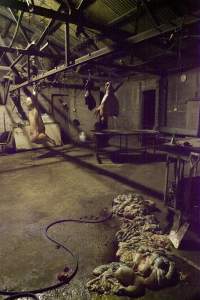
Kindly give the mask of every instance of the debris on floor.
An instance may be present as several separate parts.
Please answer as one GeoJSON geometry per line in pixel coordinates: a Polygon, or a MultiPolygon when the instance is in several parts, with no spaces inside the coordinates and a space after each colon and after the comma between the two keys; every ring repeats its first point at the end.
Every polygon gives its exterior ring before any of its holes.
{"type": "Polygon", "coordinates": [[[160,226],[154,215],[156,208],[154,204],[151,200],[146,200],[139,194],[132,193],[119,195],[114,199],[113,206],[113,214],[119,217],[121,223],[120,230],[116,233],[116,237],[118,244],[118,249],[116,255],[119,261],[97,267],[92,273],[96,276],[86,284],[89,291],[105,294],[111,294],[131,296],[139,296],[145,294],[145,288],[153,289],[157,289],[174,284],[178,279],[175,263],[171,258],[170,251],[173,247],[167,235],[163,234],[160,226]]]}

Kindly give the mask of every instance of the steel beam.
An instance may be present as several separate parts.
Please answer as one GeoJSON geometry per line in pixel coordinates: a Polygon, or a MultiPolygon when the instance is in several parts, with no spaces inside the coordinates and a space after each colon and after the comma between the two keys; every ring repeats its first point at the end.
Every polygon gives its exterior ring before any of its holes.
{"type": "MultiPolygon", "coordinates": [[[[58,26],[60,26],[64,22],[55,21],[55,24],[52,25],[48,32],[48,38],[51,42],[55,44],[59,43],[59,42],[56,38],[52,36],[52,33],[58,29],[58,26]],[[57,24],[59,23],[61,24],[59,25],[57,24]]],[[[36,27],[30,26],[32,25],[27,22],[25,22],[27,21],[23,22],[23,26],[20,27],[23,28],[24,31],[29,32],[31,37],[32,37],[34,33],[38,35],[38,37],[41,33],[41,31],[35,26],[36,27]]],[[[3,10],[0,9],[0,17],[2,17],[6,19],[8,21],[12,21],[10,22],[15,23],[14,19],[11,16],[7,11],[3,10]]]]}
{"type": "MultiPolygon", "coordinates": [[[[74,89],[78,89],[83,90],[83,84],[68,84],[56,82],[51,83],[50,81],[49,85],[50,87],[59,88],[74,89]]],[[[91,89],[95,91],[99,90],[99,87],[94,87],[91,89]]],[[[45,87],[44,88],[45,90],[45,87]]]]}
{"type": "Polygon", "coordinates": [[[31,77],[30,72],[30,57],[28,54],[27,59],[27,75],[29,81],[31,77]]]}
{"type": "Polygon", "coordinates": [[[65,22],[66,22],[66,14],[62,12],[58,12],[54,10],[39,6],[35,5],[32,5],[33,10],[31,12],[29,6],[24,2],[16,0],[0,0],[0,6],[9,7],[9,8],[18,10],[31,13],[49,18],[51,19],[58,20],[65,22]]]}
{"type": "Polygon", "coordinates": [[[0,71],[9,71],[10,69],[10,67],[8,66],[0,65],[0,71]]]}
{"type": "Polygon", "coordinates": [[[70,40],[69,27],[69,23],[66,23],[65,26],[65,63],[68,67],[70,60],[70,40]]]}
{"type": "MultiPolygon", "coordinates": [[[[66,23],[67,22],[77,25],[80,25],[85,28],[89,28],[94,30],[101,34],[107,38],[109,38],[112,40],[118,40],[120,36],[120,38],[127,38],[130,34],[121,30],[114,28],[115,29],[109,28],[107,27],[109,26],[101,25],[97,24],[86,19],[77,9],[72,9],[71,13],[68,18],[65,11],[61,13],[66,17],[64,19],[59,21],[66,23]]],[[[7,2],[6,0],[0,0],[0,5],[8,7],[10,6],[8,5],[11,1],[13,5],[10,7],[17,6],[18,1],[12,0],[8,0],[8,3],[7,2]]],[[[0,11],[0,14],[7,18],[11,19],[4,13],[6,12],[0,11]]],[[[24,2],[20,2],[20,6],[22,4],[21,3],[26,6],[28,5],[24,2]]],[[[27,25],[25,25],[29,30],[33,29],[27,25]]],[[[59,11],[54,11],[54,13],[58,13],[59,15],[59,11]]],[[[54,22],[55,21],[59,18],[54,18],[54,22]]],[[[50,28],[49,33],[50,34],[51,33],[51,29],[50,28]]]]}
{"type": "MultiPolygon", "coordinates": [[[[7,57],[10,62],[13,62],[13,59],[10,53],[7,53],[7,57]]],[[[6,48],[5,44],[4,39],[3,41],[1,34],[0,36],[0,42],[3,46],[4,47],[5,46],[6,48]]]]}
{"type": "Polygon", "coordinates": [[[146,0],[142,0],[142,3],[150,20],[151,20],[152,25],[157,29],[159,30],[159,25],[160,25],[156,17],[153,13],[151,8],[149,4],[146,0]]]}
{"type": "Polygon", "coordinates": [[[9,80],[5,83],[4,90],[4,103],[2,104],[6,105],[8,98],[9,92],[11,81],[9,80]]]}
{"type": "MultiPolygon", "coordinates": [[[[20,48],[16,48],[12,47],[11,48],[7,46],[0,45],[0,51],[5,51],[7,53],[18,53],[24,55],[36,56],[43,57],[51,57],[51,55],[50,54],[46,54],[40,51],[35,50],[34,48],[34,44],[30,44],[33,46],[31,47],[29,46],[28,48],[24,49],[20,48]]],[[[57,57],[62,58],[62,57],[57,55],[56,59],[57,57]]]]}
{"type": "Polygon", "coordinates": [[[75,68],[77,66],[93,60],[101,58],[111,53],[112,53],[111,48],[106,47],[104,48],[99,50],[91,53],[80,58],[76,59],[74,64],[68,66],[64,65],[61,66],[54,69],[50,70],[43,74],[39,75],[35,77],[29,81],[26,81],[18,85],[13,86],[10,90],[11,91],[17,90],[18,89],[32,84],[48,77],[67,70],[75,68]]]}
{"type": "Polygon", "coordinates": [[[129,10],[129,11],[118,17],[109,22],[108,25],[110,27],[118,26],[123,24],[129,22],[130,19],[134,17],[133,16],[137,13],[137,7],[134,8],[129,10]]]}
{"type": "MultiPolygon", "coordinates": [[[[74,64],[68,66],[64,65],[46,72],[46,73],[40,75],[36,77],[29,81],[26,81],[21,84],[13,86],[11,89],[13,91],[15,90],[39,81],[50,76],[67,70],[72,69],[77,66],[95,60],[101,59],[106,56],[119,52],[123,50],[125,52],[130,51],[130,45],[132,42],[132,45],[139,43],[145,40],[153,38],[165,33],[172,31],[176,29],[176,27],[171,25],[172,24],[163,24],[159,26],[159,30],[158,30],[154,28],[133,36],[129,38],[126,40],[124,48],[122,46],[115,43],[108,47],[105,47],[99,50],[93,52],[89,54],[75,60],[74,64]],[[127,47],[127,42],[129,45],[128,49],[127,47]]],[[[188,25],[197,22],[197,18],[188,18],[184,25],[188,25]]],[[[177,27],[179,27],[178,24],[177,27]]]]}
{"type": "MultiPolygon", "coordinates": [[[[31,42],[30,39],[27,34],[25,30],[21,24],[19,24],[19,28],[25,39],[27,43],[30,43],[31,42]]],[[[18,20],[15,13],[13,12],[11,8],[9,8],[9,10],[12,16],[15,23],[17,24],[18,22],[18,20]]]]}
{"type": "Polygon", "coordinates": [[[9,20],[9,22],[5,29],[4,30],[2,34],[2,37],[5,38],[8,34],[11,27],[13,23],[12,20],[9,20]]]}
{"type": "MultiPolygon", "coordinates": [[[[34,14],[43,16],[47,18],[53,19],[54,21],[57,20],[61,21],[65,23],[68,22],[74,24],[79,25],[80,21],[80,16],[78,10],[72,10],[70,15],[68,17],[65,12],[57,11],[50,9],[45,8],[40,6],[36,6],[36,5],[32,6],[33,10],[33,11],[30,12],[28,5],[24,2],[15,0],[0,0],[0,6],[8,7],[12,9],[20,10],[26,12],[32,13],[34,14]]],[[[107,34],[113,35],[116,39],[118,35],[114,30],[106,28],[106,26],[101,26],[95,23],[89,21],[83,17],[81,18],[82,22],[82,25],[85,27],[91,28],[100,32],[106,31],[104,32],[106,33],[107,31],[107,34]]],[[[120,34],[125,36],[125,32],[120,32],[122,33],[120,34]]]]}
{"type": "Polygon", "coordinates": [[[81,1],[76,9],[79,10],[83,10],[87,8],[89,6],[94,2],[96,1],[94,0],[81,0],[81,1]]]}
{"type": "MultiPolygon", "coordinates": [[[[51,19],[45,29],[41,35],[39,39],[36,43],[35,45],[38,47],[40,47],[46,37],[46,36],[49,32],[49,30],[54,23],[55,21],[53,18],[52,21],[51,19]]],[[[23,56],[21,53],[15,60],[10,67],[12,68],[20,61],[23,56]]],[[[26,49],[27,50],[29,50],[32,46],[32,44],[29,44],[26,49]]],[[[60,9],[61,8],[57,9],[60,10],[60,9]]]]}

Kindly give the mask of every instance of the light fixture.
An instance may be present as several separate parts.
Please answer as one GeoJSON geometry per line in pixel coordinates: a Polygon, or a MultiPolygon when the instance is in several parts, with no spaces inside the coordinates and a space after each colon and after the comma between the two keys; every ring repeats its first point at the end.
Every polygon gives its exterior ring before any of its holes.
{"type": "Polygon", "coordinates": [[[180,80],[181,82],[185,82],[187,79],[187,77],[185,73],[182,73],[180,76],[180,80]]]}

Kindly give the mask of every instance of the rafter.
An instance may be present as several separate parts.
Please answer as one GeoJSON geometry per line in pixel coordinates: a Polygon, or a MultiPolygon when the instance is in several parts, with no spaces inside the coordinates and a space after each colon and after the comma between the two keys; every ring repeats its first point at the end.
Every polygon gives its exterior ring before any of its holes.
{"type": "MultiPolygon", "coordinates": [[[[26,31],[21,24],[19,24],[19,28],[25,39],[27,43],[30,43],[30,39],[27,34],[26,31]]],[[[16,24],[18,23],[18,20],[15,12],[10,8],[9,9],[9,10],[13,19],[16,24]]]]}
{"type": "MultiPolygon", "coordinates": [[[[56,29],[57,31],[58,26],[62,25],[63,23],[58,21],[54,21],[56,22],[49,28],[48,35],[48,41],[52,42],[50,43],[59,46],[61,46],[61,43],[55,38],[57,37],[52,36],[52,34],[56,29]]],[[[34,29],[29,23],[25,22],[23,22],[23,26],[21,26],[26,32],[30,32],[30,36],[33,36],[34,31],[39,37],[41,34],[41,32],[35,25],[34,29]]],[[[4,10],[0,10],[0,17],[2,17],[6,19],[7,20],[12,22],[12,25],[15,22],[9,13],[4,10]]]]}
{"type": "MultiPolygon", "coordinates": [[[[40,75],[33,79],[29,81],[25,81],[24,83],[12,87],[12,90],[15,90],[41,80],[50,76],[73,68],[79,65],[90,62],[93,60],[101,59],[105,57],[106,56],[122,51],[123,46],[115,44],[114,44],[109,47],[105,47],[97,51],[91,53],[85,56],[79,58],[75,60],[74,64],[67,66],[65,65],[61,66],[55,70],[55,69],[49,71],[42,75],[40,75]]],[[[153,28],[142,33],[133,36],[127,39],[127,42],[132,44],[133,45],[160,35],[167,32],[173,31],[176,28],[170,24],[163,24],[159,26],[159,30],[153,28]]],[[[194,18],[190,18],[184,23],[189,25],[190,24],[195,23],[198,21],[194,18]]],[[[130,50],[130,44],[128,48],[126,42],[123,51],[126,52],[130,50]]]]}
{"type": "Polygon", "coordinates": [[[10,67],[2,65],[0,65],[0,70],[3,71],[9,71],[10,69],[10,67]]]}
{"type": "Polygon", "coordinates": [[[30,11],[30,9],[26,2],[24,2],[16,0],[1,0],[0,3],[1,6],[8,7],[12,9],[14,9],[30,13],[35,13],[33,14],[44,16],[44,17],[65,22],[66,21],[66,17],[65,13],[61,12],[57,12],[57,11],[39,6],[35,5],[32,5],[32,11],[30,11]]]}
{"type": "Polygon", "coordinates": [[[123,24],[128,22],[129,20],[133,18],[133,17],[136,13],[137,12],[137,8],[132,8],[134,9],[130,9],[129,11],[118,17],[109,22],[108,25],[110,27],[119,26],[123,25],[123,24]]]}
{"type": "MultiPolygon", "coordinates": [[[[45,29],[42,33],[40,37],[35,44],[36,47],[40,47],[45,39],[47,35],[48,34],[50,29],[54,23],[56,21],[53,19],[51,20],[50,20],[45,29]]],[[[13,69],[18,62],[23,58],[23,54],[20,54],[11,65],[10,68],[13,69]]],[[[26,50],[29,50],[32,46],[32,44],[29,44],[26,48],[26,50]]],[[[60,7],[58,10],[59,10],[62,8],[60,7]]]]}
{"type": "Polygon", "coordinates": [[[97,0],[81,0],[79,4],[76,8],[76,9],[80,11],[81,9],[83,11],[85,9],[89,6],[94,2],[97,0]]]}
{"type": "MultiPolygon", "coordinates": [[[[9,48],[11,48],[16,39],[17,36],[19,31],[21,22],[23,17],[23,12],[20,12],[16,25],[14,33],[11,40],[10,39],[9,48]]],[[[0,60],[0,62],[5,53],[5,51],[3,51],[2,55],[1,55],[0,60]]]]}
{"type": "Polygon", "coordinates": [[[145,0],[142,0],[142,3],[150,20],[152,24],[154,27],[155,28],[159,30],[159,25],[160,25],[157,18],[153,12],[152,8],[151,8],[149,3],[145,0]]]}
{"type": "MultiPolygon", "coordinates": [[[[68,17],[66,13],[67,12],[59,11],[53,11],[53,13],[49,13],[48,9],[45,10],[47,10],[45,14],[42,12],[46,9],[37,5],[37,9],[30,13],[37,14],[39,14],[44,16],[48,18],[52,18],[51,17],[55,20],[59,20],[62,22],[68,22],[72,24],[78,25],[79,27],[88,28],[95,30],[98,34],[101,34],[107,38],[109,38],[112,40],[116,41],[120,39],[127,38],[130,34],[118,28],[114,28],[114,29],[108,27],[102,24],[98,24],[88,20],[82,13],[82,10],[73,9],[72,8],[71,13],[68,17]],[[62,17],[60,18],[58,17],[61,13],[62,17]]],[[[10,7],[12,9],[16,9],[28,12],[28,7],[26,3],[16,0],[0,0],[0,6],[10,7]]],[[[58,1],[62,3],[64,2],[62,1],[58,1]]],[[[63,4],[60,5],[62,5],[62,9],[63,9],[63,4]]]]}
{"type": "MultiPolygon", "coordinates": [[[[50,59],[51,55],[50,54],[44,53],[41,51],[36,50],[34,44],[31,44],[32,47],[29,46],[27,49],[17,48],[11,47],[0,45],[0,51],[5,51],[7,53],[18,53],[24,55],[29,55],[41,57],[49,57],[50,59]]],[[[62,57],[60,54],[60,56],[56,55],[58,56],[55,56],[55,58],[62,57]]]]}
{"type": "MultiPolygon", "coordinates": [[[[6,55],[9,61],[13,62],[13,59],[10,53],[6,53],[6,55]]],[[[0,36],[0,42],[3,46],[7,47],[5,45],[4,38],[3,40],[1,34],[0,36]]]]}
{"type": "Polygon", "coordinates": [[[9,20],[8,23],[8,24],[4,30],[2,34],[2,38],[5,38],[8,34],[11,27],[13,23],[13,22],[9,20]]]}

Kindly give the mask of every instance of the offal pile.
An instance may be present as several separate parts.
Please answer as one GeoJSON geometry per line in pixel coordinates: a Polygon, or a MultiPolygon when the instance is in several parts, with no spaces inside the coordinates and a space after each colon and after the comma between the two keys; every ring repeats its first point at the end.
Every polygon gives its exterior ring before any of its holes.
{"type": "Polygon", "coordinates": [[[174,260],[171,259],[170,252],[172,245],[167,235],[163,234],[160,226],[153,213],[155,212],[155,204],[150,200],[146,200],[139,194],[133,193],[119,195],[114,199],[113,206],[113,214],[120,218],[120,229],[116,234],[116,238],[118,245],[118,250],[116,254],[118,261],[106,265],[102,265],[94,269],[93,273],[96,277],[87,283],[87,287],[90,291],[105,294],[127,295],[132,297],[144,294],[146,288],[153,289],[159,289],[163,287],[172,285],[178,278],[174,260]]]}

